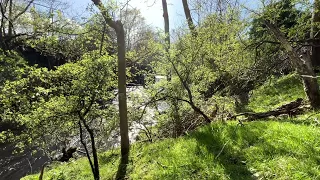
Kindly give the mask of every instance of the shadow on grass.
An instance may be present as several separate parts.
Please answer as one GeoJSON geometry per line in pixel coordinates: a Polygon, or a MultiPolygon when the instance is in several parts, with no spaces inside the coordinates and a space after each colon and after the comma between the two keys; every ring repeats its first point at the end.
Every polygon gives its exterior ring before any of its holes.
{"type": "MultiPolygon", "coordinates": [[[[212,153],[215,157],[216,162],[223,166],[225,170],[225,173],[229,175],[230,179],[256,179],[249,170],[248,164],[253,162],[262,163],[271,161],[275,158],[294,158],[306,164],[309,164],[313,162],[319,162],[317,155],[318,150],[315,149],[313,141],[309,142],[313,145],[308,145],[308,143],[303,143],[296,146],[291,146],[292,143],[298,142],[302,142],[307,139],[302,139],[297,136],[295,136],[288,134],[288,130],[292,130],[294,131],[299,129],[299,127],[291,128],[293,127],[286,127],[281,124],[282,128],[278,130],[276,128],[272,128],[272,122],[268,123],[264,122],[254,122],[247,124],[243,127],[232,125],[234,126],[227,126],[215,125],[205,127],[200,131],[194,133],[191,138],[195,138],[197,141],[199,146],[202,146],[206,148],[208,152],[212,153]],[[258,151],[245,151],[254,145],[254,149],[258,150],[259,154],[254,154],[258,151]]],[[[315,177],[316,175],[312,170],[304,169],[304,172],[310,177],[315,177]]],[[[293,171],[289,173],[293,175],[297,172],[293,171]]],[[[302,168],[299,164],[296,168],[302,168]]]]}
{"type": "MultiPolygon", "coordinates": [[[[197,132],[191,137],[196,139],[198,143],[198,146],[204,146],[207,150],[207,151],[212,153],[215,157],[215,161],[217,161],[212,163],[218,163],[223,166],[227,175],[229,175],[230,179],[254,179],[252,173],[248,169],[246,165],[245,160],[241,152],[234,151],[231,147],[232,139],[224,141],[222,133],[216,131],[212,131],[211,127],[209,126],[200,131],[197,132]]],[[[226,127],[230,133],[237,132],[237,127],[233,126],[235,127],[233,128],[226,127]]]]}
{"type": "Polygon", "coordinates": [[[119,180],[128,179],[127,176],[127,168],[129,161],[129,154],[128,154],[121,156],[121,153],[119,152],[112,152],[110,153],[101,155],[99,158],[100,165],[105,165],[109,163],[116,164],[118,161],[120,156],[120,161],[118,166],[116,176],[114,179],[119,180]]]}
{"type": "Polygon", "coordinates": [[[104,154],[100,156],[99,157],[99,161],[100,165],[103,165],[117,160],[119,155],[118,153],[112,153],[108,154],[104,154]]]}
{"type": "Polygon", "coordinates": [[[121,157],[117,172],[116,177],[117,180],[122,180],[126,179],[127,169],[127,168],[129,161],[129,154],[127,154],[121,157]]]}

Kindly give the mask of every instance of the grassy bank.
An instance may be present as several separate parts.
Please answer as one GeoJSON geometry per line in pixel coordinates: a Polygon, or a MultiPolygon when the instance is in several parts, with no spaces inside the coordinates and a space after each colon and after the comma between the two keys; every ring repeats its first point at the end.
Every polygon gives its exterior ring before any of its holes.
{"type": "MultiPolygon", "coordinates": [[[[136,144],[132,146],[127,174],[130,179],[252,179],[256,178],[271,179],[320,179],[320,128],[307,125],[294,124],[287,122],[277,122],[269,121],[267,122],[253,122],[249,123],[244,126],[238,126],[234,121],[227,124],[214,124],[210,126],[203,127],[188,136],[176,139],[168,139],[152,144],[136,144]]],[[[72,180],[77,179],[92,179],[90,168],[86,158],[82,158],[68,163],[57,164],[43,174],[45,179],[68,179],[72,180]]],[[[103,153],[100,154],[101,179],[113,179],[116,173],[119,160],[119,156],[118,151],[103,153]]],[[[34,175],[23,178],[25,180],[38,179],[38,175],[34,175]]]]}
{"type": "MultiPolygon", "coordinates": [[[[320,117],[317,112],[309,112],[294,118],[287,117],[277,118],[247,123],[243,126],[239,126],[236,122],[230,122],[226,124],[218,123],[199,128],[189,135],[175,139],[167,139],[153,143],[137,143],[132,146],[130,156],[130,162],[127,168],[127,178],[132,179],[251,179],[320,179],[320,130],[318,121],[320,117]]],[[[248,108],[255,111],[266,111],[301,97],[305,98],[301,82],[295,75],[290,75],[277,80],[273,79],[253,92],[248,108]]],[[[59,179],[82,180],[93,179],[87,158],[81,158],[68,163],[54,164],[44,173],[44,179],[59,179]]],[[[119,160],[119,150],[99,153],[99,159],[101,174],[101,179],[113,179],[117,171],[119,160]]],[[[38,179],[38,174],[25,177],[24,180],[38,179]]]]}

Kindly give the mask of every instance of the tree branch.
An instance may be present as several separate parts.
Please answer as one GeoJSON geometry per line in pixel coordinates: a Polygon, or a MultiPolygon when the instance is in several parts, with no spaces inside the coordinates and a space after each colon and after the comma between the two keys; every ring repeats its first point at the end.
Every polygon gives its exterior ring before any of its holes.
{"type": "MultiPolygon", "coordinates": [[[[89,152],[86,144],[83,138],[83,131],[80,119],[78,122],[80,133],[80,140],[85,149],[86,154],[87,158],[89,161],[90,166],[93,173],[94,174],[95,174],[95,170],[91,159],[90,157],[90,153],[89,152]]],[[[81,116],[80,111],[78,113],[79,117],[81,116]]]]}
{"type": "Polygon", "coordinates": [[[34,0],[31,0],[25,8],[18,14],[14,17],[12,21],[14,22],[14,21],[27,11],[29,7],[30,7],[34,0]]]}

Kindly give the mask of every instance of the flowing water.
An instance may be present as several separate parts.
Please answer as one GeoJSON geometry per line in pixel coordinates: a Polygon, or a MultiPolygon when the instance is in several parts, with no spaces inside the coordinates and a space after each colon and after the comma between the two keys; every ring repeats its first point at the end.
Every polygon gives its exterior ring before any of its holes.
{"type": "MultiPolygon", "coordinates": [[[[26,175],[34,173],[39,171],[44,163],[50,159],[46,156],[42,155],[40,152],[32,156],[32,149],[26,149],[23,153],[19,154],[13,154],[15,148],[15,144],[0,144],[0,180],[17,180],[26,175]]],[[[146,101],[149,99],[144,92],[143,87],[139,86],[133,87],[127,87],[128,97],[128,106],[135,106],[133,102],[129,99],[135,96],[140,96],[146,101]]],[[[141,123],[137,122],[133,122],[129,128],[129,133],[130,143],[134,143],[141,129],[145,128],[141,123]]],[[[148,122],[148,126],[152,126],[156,124],[156,122],[154,119],[154,109],[146,107],[146,111],[143,117],[143,121],[148,122]]],[[[120,137],[116,131],[109,139],[107,144],[108,148],[115,147],[119,146],[120,142],[120,137]]],[[[158,109],[162,111],[169,107],[163,102],[159,104],[158,109]]],[[[72,143],[72,145],[80,146],[79,137],[75,137],[72,143]]],[[[117,98],[113,102],[114,106],[118,104],[117,98]]],[[[144,108],[143,106],[139,108],[144,108]]],[[[4,129],[6,127],[1,127],[4,129]]]]}

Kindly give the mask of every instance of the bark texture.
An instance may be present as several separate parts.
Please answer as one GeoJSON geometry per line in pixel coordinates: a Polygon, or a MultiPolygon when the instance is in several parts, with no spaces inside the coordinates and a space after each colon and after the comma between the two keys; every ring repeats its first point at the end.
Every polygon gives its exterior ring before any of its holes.
{"type": "Polygon", "coordinates": [[[314,7],[312,17],[312,26],[311,30],[310,37],[312,40],[311,58],[312,64],[314,68],[319,69],[320,65],[320,34],[319,30],[320,20],[320,0],[314,0],[314,7]]]}
{"type": "Polygon", "coordinates": [[[118,93],[119,105],[120,125],[121,147],[121,154],[124,159],[128,159],[127,157],[129,154],[129,144],[128,127],[127,110],[126,87],[126,71],[125,48],[125,40],[123,24],[119,21],[115,21],[111,18],[107,12],[106,8],[105,8],[100,0],[92,0],[94,4],[98,7],[101,12],[102,15],[108,25],[116,31],[117,39],[118,61],[118,93]]]}
{"type": "Polygon", "coordinates": [[[193,36],[197,36],[197,32],[196,32],[194,23],[193,22],[190,10],[188,4],[187,0],[182,0],[184,11],[185,15],[188,25],[189,28],[193,36]]]}
{"type": "Polygon", "coordinates": [[[164,20],[164,24],[166,39],[165,37],[166,46],[166,50],[168,51],[170,47],[170,39],[169,24],[169,18],[167,4],[166,0],[162,0],[163,14],[164,20]]]}
{"type": "Polygon", "coordinates": [[[8,28],[8,36],[11,37],[13,33],[12,34],[13,28],[12,30],[13,27],[12,26],[13,16],[12,18],[13,14],[12,16],[13,4],[13,0],[10,0],[9,3],[9,12],[8,21],[9,19],[8,28]]]}
{"type": "Polygon", "coordinates": [[[290,116],[294,116],[300,114],[305,110],[304,107],[301,106],[303,101],[303,99],[302,98],[298,98],[298,99],[287,104],[281,106],[273,110],[265,112],[257,113],[251,112],[247,112],[236,115],[229,118],[230,119],[234,119],[239,116],[245,116],[247,117],[246,121],[251,121],[260,119],[267,118],[271,116],[275,116],[276,117],[281,115],[286,114],[290,116]]]}

